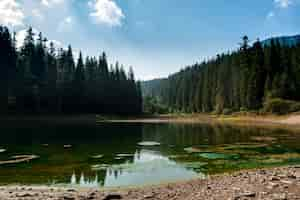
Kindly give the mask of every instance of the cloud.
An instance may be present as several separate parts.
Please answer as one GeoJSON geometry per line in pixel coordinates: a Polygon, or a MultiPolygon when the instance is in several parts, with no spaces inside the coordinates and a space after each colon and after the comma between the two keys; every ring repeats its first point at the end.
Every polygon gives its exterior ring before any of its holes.
{"type": "Polygon", "coordinates": [[[42,13],[39,9],[33,9],[32,12],[32,16],[33,16],[42,21],[42,19],[43,21],[45,17],[44,16],[42,13]]]}
{"type": "Polygon", "coordinates": [[[25,17],[23,12],[20,7],[19,3],[15,0],[0,0],[0,24],[1,24],[9,26],[18,26],[23,25],[23,21],[25,17]]]}
{"type": "Polygon", "coordinates": [[[89,16],[93,18],[95,23],[107,25],[112,27],[115,26],[121,26],[122,24],[122,19],[126,18],[125,17],[121,8],[112,0],[93,0],[88,3],[88,4],[92,9],[92,11],[89,16]]]}
{"type": "MultiPolygon", "coordinates": [[[[27,33],[27,29],[23,29],[19,31],[16,34],[16,46],[17,48],[21,48],[23,46],[25,37],[26,37],[27,33]]],[[[63,49],[67,48],[59,41],[55,40],[49,40],[46,42],[46,46],[49,48],[50,47],[50,43],[53,42],[54,46],[56,49],[61,48],[65,48],[63,49]]],[[[34,40],[37,41],[40,30],[39,32],[37,29],[33,28],[32,31],[33,29],[34,36],[34,40]]]]}
{"type": "Polygon", "coordinates": [[[61,22],[60,23],[58,26],[58,27],[57,31],[60,32],[66,32],[71,31],[73,26],[74,22],[73,18],[71,16],[67,16],[69,17],[63,18],[65,19],[61,22]]]}
{"type": "MultiPolygon", "coordinates": [[[[21,48],[24,42],[24,40],[27,34],[27,29],[23,29],[19,31],[16,34],[16,46],[17,48],[21,48]]],[[[38,30],[33,28],[34,37],[35,41],[38,37],[39,32],[38,30]]]]}
{"type": "Polygon", "coordinates": [[[287,8],[293,4],[292,0],[274,0],[274,2],[278,7],[283,8],[287,8]]]}
{"type": "Polygon", "coordinates": [[[44,6],[49,7],[53,6],[55,4],[59,4],[64,2],[64,0],[41,0],[41,4],[44,6]]]}

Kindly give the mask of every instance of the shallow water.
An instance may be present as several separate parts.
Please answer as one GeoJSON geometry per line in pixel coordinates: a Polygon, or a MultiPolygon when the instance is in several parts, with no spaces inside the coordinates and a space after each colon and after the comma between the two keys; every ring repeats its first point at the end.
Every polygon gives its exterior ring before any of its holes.
{"type": "Polygon", "coordinates": [[[300,164],[300,133],[290,132],[283,129],[268,129],[249,127],[236,127],[225,125],[191,124],[179,124],[107,123],[58,123],[26,121],[21,123],[12,121],[0,124],[1,139],[0,144],[0,161],[13,160],[12,156],[29,155],[35,155],[40,157],[34,159],[14,164],[0,164],[0,184],[44,184],[60,186],[97,187],[136,186],[189,179],[199,177],[204,178],[208,174],[217,173],[247,168],[293,164],[300,164]]]}

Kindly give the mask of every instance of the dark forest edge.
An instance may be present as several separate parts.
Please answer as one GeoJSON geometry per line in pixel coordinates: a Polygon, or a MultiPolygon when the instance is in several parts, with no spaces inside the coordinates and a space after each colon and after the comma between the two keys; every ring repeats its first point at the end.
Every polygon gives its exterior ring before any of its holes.
{"type": "Polygon", "coordinates": [[[300,43],[291,45],[286,45],[277,39],[270,39],[268,43],[261,42],[258,40],[251,45],[247,36],[244,36],[239,49],[235,51],[218,55],[213,59],[189,66],[179,72],[172,75],[165,79],[157,79],[153,81],[143,82],[142,85],[144,95],[144,103],[145,111],[149,113],[206,113],[221,114],[246,113],[267,114],[265,113],[286,114],[300,111],[300,43]]]}
{"type": "Polygon", "coordinates": [[[142,113],[142,95],[140,82],[135,80],[134,73],[131,67],[127,75],[123,67],[117,63],[109,68],[105,52],[98,57],[86,57],[84,62],[81,51],[77,62],[74,61],[71,45],[66,49],[55,49],[54,44],[51,42],[49,46],[46,45],[47,40],[43,36],[41,32],[36,42],[32,28],[28,28],[26,37],[21,48],[17,50],[16,43],[16,33],[11,34],[7,27],[0,26],[0,79],[1,83],[0,114],[12,114],[16,115],[29,114],[64,114],[87,113],[97,113],[123,115],[137,115],[142,113]]]}

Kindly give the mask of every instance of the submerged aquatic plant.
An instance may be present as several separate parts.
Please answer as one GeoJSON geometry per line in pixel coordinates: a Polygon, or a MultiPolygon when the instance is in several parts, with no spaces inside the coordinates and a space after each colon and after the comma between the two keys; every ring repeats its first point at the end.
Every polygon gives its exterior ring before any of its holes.
{"type": "Polygon", "coordinates": [[[36,159],[40,157],[36,155],[15,155],[17,156],[12,156],[10,160],[0,161],[0,165],[9,164],[15,164],[24,162],[28,162],[34,159],[36,159]]]}
{"type": "Polygon", "coordinates": [[[101,154],[97,155],[91,156],[91,158],[98,159],[104,157],[104,155],[101,154]]]}
{"type": "Polygon", "coordinates": [[[231,159],[239,159],[240,157],[240,155],[236,154],[231,154],[215,153],[202,153],[198,155],[200,156],[200,157],[208,159],[222,159],[226,160],[231,159]]]}
{"type": "Polygon", "coordinates": [[[160,143],[153,141],[146,141],[138,143],[138,145],[143,146],[159,146],[160,144],[160,143]]]}

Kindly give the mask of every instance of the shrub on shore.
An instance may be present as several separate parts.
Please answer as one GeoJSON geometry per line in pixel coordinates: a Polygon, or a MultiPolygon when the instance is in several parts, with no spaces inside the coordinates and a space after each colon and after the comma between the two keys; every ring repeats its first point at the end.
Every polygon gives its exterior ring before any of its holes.
{"type": "Polygon", "coordinates": [[[271,99],[267,99],[264,104],[263,109],[263,111],[269,113],[279,114],[281,115],[290,113],[300,111],[300,102],[288,100],[283,99],[279,98],[275,98],[271,99]]]}

